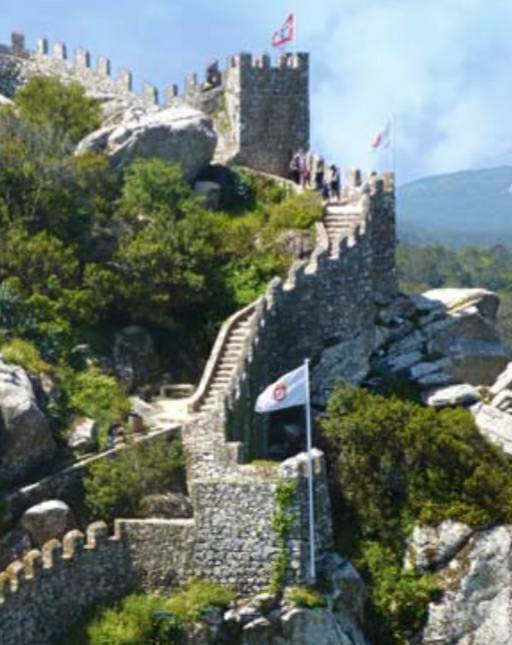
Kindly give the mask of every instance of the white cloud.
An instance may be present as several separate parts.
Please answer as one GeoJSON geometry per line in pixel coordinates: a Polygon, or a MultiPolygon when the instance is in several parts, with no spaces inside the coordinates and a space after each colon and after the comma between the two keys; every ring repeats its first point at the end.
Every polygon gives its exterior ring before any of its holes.
{"type": "Polygon", "coordinates": [[[344,165],[369,165],[368,142],[373,132],[384,124],[389,114],[394,114],[396,123],[397,154],[401,179],[419,175],[503,163],[507,159],[504,153],[512,147],[512,121],[508,117],[512,100],[510,65],[512,58],[512,42],[509,32],[512,21],[512,3],[499,0],[432,0],[428,3],[412,0],[371,0],[361,1],[317,0],[313,8],[304,1],[299,3],[298,14],[303,26],[302,44],[310,44],[313,51],[313,142],[344,165]]]}

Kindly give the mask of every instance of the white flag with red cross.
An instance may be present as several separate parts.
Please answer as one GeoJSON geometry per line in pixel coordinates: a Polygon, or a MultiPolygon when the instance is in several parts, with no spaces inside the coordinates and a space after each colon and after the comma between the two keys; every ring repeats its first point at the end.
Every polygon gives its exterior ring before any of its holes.
{"type": "Polygon", "coordinates": [[[265,389],[259,396],[256,402],[255,411],[258,413],[263,413],[275,411],[295,406],[305,405],[307,401],[307,377],[306,366],[304,365],[284,375],[265,389]]]}

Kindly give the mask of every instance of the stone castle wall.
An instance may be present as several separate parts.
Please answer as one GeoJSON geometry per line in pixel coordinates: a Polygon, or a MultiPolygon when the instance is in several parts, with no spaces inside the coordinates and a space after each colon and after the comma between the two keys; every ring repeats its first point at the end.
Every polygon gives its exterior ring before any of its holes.
{"type": "Polygon", "coordinates": [[[154,85],[144,82],[140,94],[133,91],[133,76],[130,70],[121,67],[113,77],[111,62],[106,56],[99,56],[94,66],[89,50],[78,47],[71,58],[66,44],[58,41],[50,45],[46,38],[39,39],[34,50],[27,48],[23,34],[13,33],[10,45],[0,45],[0,92],[11,97],[17,86],[38,75],[55,76],[67,83],[74,81],[81,83],[89,94],[104,101],[106,114],[133,106],[152,107],[162,103],[169,106],[185,102],[203,111],[213,118],[219,139],[215,159],[223,163],[234,163],[281,176],[288,176],[291,156],[295,150],[309,148],[310,117],[309,110],[309,56],[305,53],[281,55],[275,66],[267,54],[253,59],[250,54],[241,54],[229,58],[222,74],[222,85],[206,92],[196,73],[188,75],[181,96],[177,85],[173,84],[165,89],[162,96],[154,85]]]}
{"type": "Polygon", "coordinates": [[[230,58],[222,75],[223,80],[222,87],[206,92],[201,91],[196,77],[192,77],[187,86],[187,96],[186,100],[213,117],[219,139],[216,157],[218,161],[234,163],[281,176],[289,176],[289,165],[292,154],[300,148],[308,151],[310,140],[309,84],[309,57],[307,53],[291,54],[282,54],[275,67],[267,54],[253,59],[250,54],[242,54],[230,58]]]}
{"type": "Polygon", "coordinates": [[[313,372],[312,391],[316,388],[314,369],[322,350],[327,346],[351,340],[362,333],[373,334],[377,301],[390,300],[396,293],[396,282],[394,228],[394,186],[390,175],[380,179],[374,178],[364,191],[356,185],[347,187],[359,211],[360,222],[353,236],[343,239],[333,254],[323,224],[318,224],[316,248],[310,260],[298,261],[292,267],[286,281],[276,279],[272,281],[266,293],[255,305],[250,331],[246,338],[242,357],[225,395],[218,402],[217,408],[202,419],[203,433],[218,437],[217,458],[212,465],[212,474],[219,474],[236,467],[236,461],[261,456],[264,452],[265,418],[254,413],[255,400],[265,385],[272,382],[282,374],[299,366],[306,358],[310,359],[313,372]],[[223,440],[226,432],[228,443],[223,440]]]}
{"type": "MultiPolygon", "coordinates": [[[[262,476],[248,475],[229,480],[207,480],[193,482],[192,497],[195,513],[194,519],[174,520],[153,519],[143,520],[116,520],[114,536],[109,536],[107,526],[101,522],[90,525],[85,536],[79,531],[70,531],[61,542],[52,539],[39,551],[33,550],[21,561],[14,562],[0,576],[0,645],[49,645],[55,637],[61,635],[91,607],[123,596],[132,591],[144,591],[150,593],[168,593],[192,578],[207,578],[231,585],[244,595],[259,591],[268,584],[279,545],[272,523],[276,505],[276,490],[281,480],[295,481],[297,488],[295,501],[288,511],[296,518],[288,545],[290,582],[306,581],[309,549],[305,500],[306,492],[306,455],[302,454],[283,463],[276,473],[262,476]]],[[[315,499],[321,519],[317,527],[318,559],[332,546],[332,531],[330,526],[325,466],[321,453],[314,451],[315,499]]]]}

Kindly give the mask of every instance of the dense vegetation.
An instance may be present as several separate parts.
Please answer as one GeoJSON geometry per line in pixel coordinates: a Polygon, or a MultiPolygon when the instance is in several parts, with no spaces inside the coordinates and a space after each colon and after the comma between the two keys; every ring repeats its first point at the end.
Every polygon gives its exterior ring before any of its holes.
{"type": "Polygon", "coordinates": [[[203,612],[210,608],[226,609],[236,595],[228,588],[216,583],[198,580],[192,583],[179,592],[169,598],[139,595],[132,595],[108,608],[100,608],[85,620],[70,631],[62,641],[62,645],[70,643],[77,645],[174,645],[187,642],[184,633],[186,626],[200,618],[203,612]]]}
{"type": "Polygon", "coordinates": [[[99,460],[92,465],[84,481],[85,493],[85,502],[91,518],[100,519],[111,522],[117,517],[138,517],[141,511],[140,506],[144,496],[151,494],[164,493],[170,490],[183,491],[185,487],[185,462],[181,444],[178,440],[170,441],[162,440],[139,444],[124,452],[111,460],[99,460]]]}
{"type": "Polygon", "coordinates": [[[401,245],[398,249],[398,271],[402,290],[406,292],[424,291],[431,288],[454,287],[475,287],[489,289],[497,292],[501,299],[502,303],[498,321],[498,327],[505,341],[512,346],[512,251],[501,245],[486,249],[474,247],[463,247],[457,251],[440,245],[414,246],[401,245]]]}
{"type": "Polygon", "coordinates": [[[340,384],[329,402],[327,416],[322,425],[333,485],[338,545],[342,553],[352,558],[369,583],[370,606],[367,624],[369,635],[381,644],[406,643],[417,631],[425,617],[427,602],[437,587],[431,575],[419,576],[401,569],[406,541],[415,523],[434,524],[448,518],[479,526],[497,522],[512,522],[512,472],[509,459],[486,441],[478,431],[470,414],[462,409],[449,409],[438,412],[409,401],[393,397],[387,398],[340,384]]]}
{"type": "Polygon", "coordinates": [[[223,171],[222,211],[209,212],[182,178],[180,169],[157,159],[137,160],[120,175],[113,172],[106,156],[90,153],[75,156],[75,142],[100,124],[100,103],[87,97],[79,84],[64,85],[54,78],[35,78],[14,95],[15,106],[0,108],[0,350],[13,360],[36,372],[43,368],[55,379],[59,393],[52,402],[52,415],[64,428],[73,414],[100,414],[103,428],[123,415],[127,405],[115,382],[99,370],[110,353],[115,332],[128,324],[140,324],[150,331],[164,360],[162,368],[178,377],[195,378],[222,318],[259,295],[270,278],[285,271],[291,259],[280,232],[292,228],[308,228],[321,214],[321,207],[314,196],[288,196],[283,188],[243,172],[223,171]],[[94,367],[83,374],[86,365],[74,348],[87,343],[94,367]]]}

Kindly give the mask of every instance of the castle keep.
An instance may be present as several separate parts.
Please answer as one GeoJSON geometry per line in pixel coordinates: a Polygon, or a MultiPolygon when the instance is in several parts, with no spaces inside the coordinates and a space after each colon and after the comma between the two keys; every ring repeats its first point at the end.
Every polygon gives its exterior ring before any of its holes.
{"type": "MultiPolygon", "coordinates": [[[[309,54],[301,53],[292,55],[282,54],[276,65],[272,65],[270,57],[266,55],[254,58],[248,53],[229,58],[222,73],[219,86],[206,91],[197,74],[190,74],[185,81],[184,93],[180,95],[177,85],[171,85],[162,93],[165,107],[185,102],[203,111],[213,119],[219,140],[215,159],[221,163],[234,163],[281,176],[287,176],[291,154],[300,148],[309,149],[309,54]]],[[[159,105],[160,95],[156,87],[148,82],[143,83],[141,95],[133,91],[133,77],[130,70],[121,67],[113,77],[109,58],[99,56],[94,66],[89,51],[80,47],[75,50],[74,58],[70,58],[67,46],[57,41],[51,46],[46,38],[39,39],[35,50],[27,50],[23,34],[13,33],[10,46],[0,45],[0,93],[12,95],[17,85],[36,75],[53,75],[66,82],[79,81],[89,94],[100,99],[109,110],[138,106],[149,108],[159,105]]]]}
{"type": "MultiPolygon", "coordinates": [[[[279,555],[285,554],[288,582],[308,582],[309,543],[308,539],[306,455],[289,458],[268,472],[249,462],[253,458],[265,456],[266,418],[254,414],[254,402],[263,388],[281,374],[298,366],[306,358],[311,358],[313,395],[325,398],[331,385],[320,379],[324,349],[363,337],[372,349],[377,303],[388,302],[396,295],[394,182],[392,175],[362,177],[358,171],[350,173],[339,204],[327,207],[323,221],[317,224],[315,249],[309,258],[292,264],[286,280],[274,279],[263,296],[228,319],[221,328],[198,387],[189,405],[189,419],[181,430],[187,459],[187,476],[194,513],[192,520],[117,519],[113,537],[102,522],[91,525],[84,536],[79,530],[68,533],[62,543],[53,540],[14,563],[0,576],[0,645],[48,644],[92,605],[123,595],[134,588],[163,593],[193,577],[203,577],[230,584],[245,595],[268,587],[279,555]],[[278,491],[284,485],[293,487],[293,501],[287,511],[294,519],[291,533],[284,538],[275,530],[274,517],[280,511],[278,491]]],[[[256,59],[244,54],[231,58],[220,85],[204,93],[195,77],[189,79],[184,97],[172,88],[167,97],[169,101],[186,100],[214,117],[221,143],[216,156],[279,175],[287,174],[290,149],[309,146],[308,57],[304,54],[282,57],[275,68],[267,57],[256,59]]],[[[48,46],[41,42],[36,53],[26,51],[23,39],[16,35],[10,47],[0,49],[0,66],[14,61],[19,67],[17,80],[42,71],[70,80],[77,77],[88,90],[121,101],[156,101],[156,92],[145,91],[142,98],[133,94],[127,75],[112,80],[107,60],[92,72],[88,53],[81,52],[74,66],[67,62],[60,45],[55,56],[48,56],[48,46]]],[[[333,544],[326,471],[322,452],[314,450],[317,557],[319,570],[333,544]]]]}

